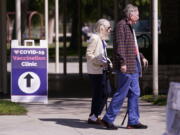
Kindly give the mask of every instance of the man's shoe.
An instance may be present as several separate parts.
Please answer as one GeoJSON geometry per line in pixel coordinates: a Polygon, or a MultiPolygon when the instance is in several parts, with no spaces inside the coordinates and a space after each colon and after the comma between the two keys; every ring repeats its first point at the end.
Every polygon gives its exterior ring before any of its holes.
{"type": "Polygon", "coordinates": [[[102,119],[100,122],[100,124],[110,130],[117,130],[119,128],[113,124],[109,123],[102,119]]]}
{"type": "Polygon", "coordinates": [[[133,125],[127,125],[127,129],[147,129],[149,127],[146,125],[144,125],[140,123],[139,124],[133,125]]]}
{"type": "Polygon", "coordinates": [[[97,118],[97,120],[96,121],[92,120],[89,118],[88,120],[88,124],[100,124],[101,118],[97,118]]]}

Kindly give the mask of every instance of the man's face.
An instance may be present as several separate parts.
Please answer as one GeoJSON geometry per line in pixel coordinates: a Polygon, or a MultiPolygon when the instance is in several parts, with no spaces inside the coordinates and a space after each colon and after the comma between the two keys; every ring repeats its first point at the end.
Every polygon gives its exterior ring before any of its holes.
{"type": "Polygon", "coordinates": [[[135,24],[139,19],[139,12],[137,11],[135,11],[130,14],[130,19],[133,24],[135,24]]]}

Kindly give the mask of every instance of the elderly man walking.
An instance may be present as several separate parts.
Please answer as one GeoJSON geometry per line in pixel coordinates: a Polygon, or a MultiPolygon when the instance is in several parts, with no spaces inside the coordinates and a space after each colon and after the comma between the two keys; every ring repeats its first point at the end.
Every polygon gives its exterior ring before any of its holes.
{"type": "Polygon", "coordinates": [[[114,59],[114,67],[116,72],[117,78],[117,90],[113,96],[113,97],[107,111],[102,120],[101,123],[104,126],[109,129],[117,129],[117,127],[113,123],[122,106],[123,102],[126,97],[128,97],[128,123],[127,128],[130,129],[143,129],[147,128],[147,126],[140,123],[139,118],[138,97],[140,96],[139,77],[142,74],[141,61],[145,67],[146,66],[148,65],[148,61],[145,59],[143,55],[139,53],[135,32],[132,25],[136,23],[139,19],[139,15],[138,8],[132,4],[128,4],[124,10],[124,11],[126,18],[118,22],[115,31],[115,35],[114,54],[115,58],[114,59]]]}

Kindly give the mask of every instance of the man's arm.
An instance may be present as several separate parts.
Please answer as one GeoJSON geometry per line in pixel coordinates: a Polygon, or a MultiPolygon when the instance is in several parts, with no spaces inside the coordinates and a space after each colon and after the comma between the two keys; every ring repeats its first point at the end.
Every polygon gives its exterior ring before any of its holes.
{"type": "Polygon", "coordinates": [[[115,54],[117,59],[121,64],[122,65],[126,65],[125,51],[125,47],[126,47],[124,42],[125,40],[125,36],[124,25],[120,23],[118,25],[117,23],[116,30],[116,36],[115,34],[116,38],[116,49],[115,53],[117,54],[115,54]]]}
{"type": "Polygon", "coordinates": [[[121,67],[119,67],[121,72],[126,72],[127,68],[126,63],[126,59],[125,55],[126,51],[125,53],[126,48],[125,50],[126,47],[124,41],[125,43],[125,37],[124,24],[118,23],[116,27],[116,36],[115,34],[116,38],[116,48],[115,52],[116,58],[120,64],[121,67]]]}

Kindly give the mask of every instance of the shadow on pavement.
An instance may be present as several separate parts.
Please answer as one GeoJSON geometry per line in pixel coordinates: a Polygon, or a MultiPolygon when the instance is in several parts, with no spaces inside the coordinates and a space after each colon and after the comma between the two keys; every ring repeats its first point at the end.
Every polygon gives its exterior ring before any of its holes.
{"type": "Polygon", "coordinates": [[[54,123],[58,124],[70,127],[77,128],[89,129],[88,128],[102,129],[106,130],[106,128],[104,128],[100,125],[98,125],[88,124],[87,121],[78,119],[74,119],[62,118],[57,119],[55,118],[43,118],[39,120],[48,122],[56,122],[54,123]]]}

